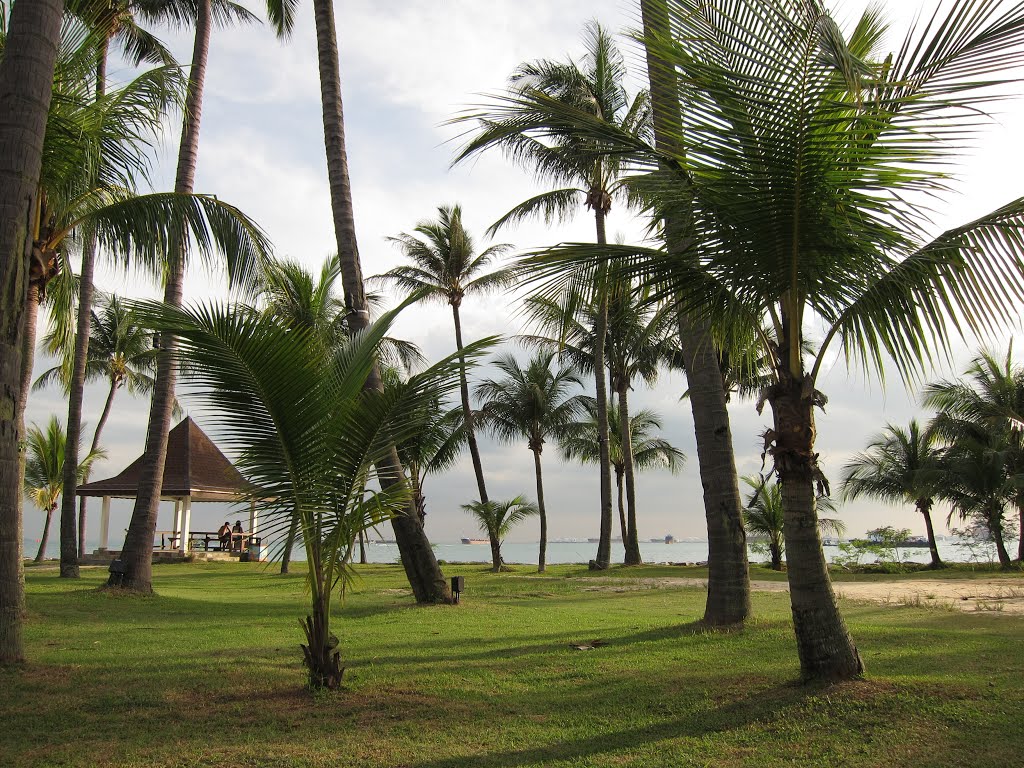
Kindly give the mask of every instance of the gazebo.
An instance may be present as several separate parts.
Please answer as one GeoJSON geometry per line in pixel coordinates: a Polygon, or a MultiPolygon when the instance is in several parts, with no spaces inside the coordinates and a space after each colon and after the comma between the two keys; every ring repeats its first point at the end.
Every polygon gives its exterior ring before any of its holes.
{"type": "MultiPolygon", "coordinates": [[[[158,531],[160,542],[154,542],[154,550],[160,552],[178,552],[182,556],[189,552],[192,542],[191,517],[192,502],[236,502],[250,498],[244,478],[213,442],[190,417],[186,417],[169,432],[161,495],[161,500],[174,501],[174,518],[171,530],[158,531]]],[[[78,486],[77,496],[102,498],[100,525],[101,529],[100,547],[96,554],[102,556],[109,553],[110,498],[136,498],[142,472],[143,456],[140,456],[117,476],[78,486]]],[[[250,504],[248,537],[256,536],[259,524],[255,501],[250,504]]],[[[204,543],[209,547],[209,535],[204,543]]]]}

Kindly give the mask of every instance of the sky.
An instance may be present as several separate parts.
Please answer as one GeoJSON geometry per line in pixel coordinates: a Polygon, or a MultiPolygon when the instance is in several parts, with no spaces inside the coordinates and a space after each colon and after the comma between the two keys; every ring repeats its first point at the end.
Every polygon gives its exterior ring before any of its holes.
{"type": "MultiPolygon", "coordinates": [[[[385,3],[366,0],[335,2],[356,223],[364,275],[381,273],[401,263],[401,254],[385,239],[436,216],[438,206],[461,203],[467,227],[481,248],[491,244],[483,230],[517,203],[542,190],[498,153],[451,170],[460,130],[446,121],[500,89],[520,62],[580,55],[583,24],[594,18],[612,32],[636,27],[634,3],[617,0],[407,0],[385,3]]],[[[302,3],[291,39],[279,42],[266,24],[214,31],[208,66],[196,191],[213,194],[241,208],[267,231],[279,256],[297,260],[314,270],[335,251],[324,155],[312,6],[302,3]]],[[[661,435],[687,453],[686,467],[677,475],[655,470],[637,476],[639,537],[704,537],[706,529],[689,405],[679,397],[686,388],[682,374],[663,375],[654,390],[637,384],[631,405],[656,409],[665,422],[661,435]]],[[[917,406],[915,393],[892,372],[885,385],[837,360],[822,374],[818,386],[830,399],[825,413],[817,414],[818,446],[824,471],[835,484],[843,464],[889,422],[904,425],[913,417],[928,417],[917,406]]],[[[972,220],[1020,195],[1024,161],[1018,138],[1024,134],[1024,102],[1001,102],[976,150],[960,158],[958,195],[935,205],[935,232],[972,220]]],[[[543,454],[550,538],[598,535],[598,480],[595,468],[563,463],[552,445],[543,454]]],[[[477,495],[468,454],[454,470],[427,480],[427,534],[439,544],[477,533],[462,505],[477,495]]],[[[121,392],[102,438],[109,457],[93,467],[94,480],[114,475],[142,452],[149,403],[121,392]]],[[[525,444],[499,445],[486,438],[480,444],[489,493],[496,498],[535,494],[532,457],[525,444]]],[[[430,360],[454,351],[452,320],[447,305],[406,309],[395,333],[420,345],[430,360]]],[[[466,300],[462,308],[465,339],[519,333],[518,295],[466,300]]],[[[771,419],[741,400],[730,407],[738,473],[755,474],[761,466],[759,437],[771,419]]],[[[535,222],[504,230],[494,242],[512,243],[518,251],[592,237],[592,220],[582,213],[575,221],[552,228],[535,222]]],[[[924,533],[923,519],[910,507],[888,507],[860,500],[839,508],[851,536],[885,524],[924,533]]],[[[144,274],[122,274],[101,263],[96,282],[101,289],[123,295],[157,297],[160,291],[144,274]]],[[[194,266],[187,277],[186,302],[225,298],[224,276],[194,266]]],[[[935,0],[888,0],[883,3],[895,32],[890,47],[896,48],[916,12],[935,8],[935,0]]],[[[66,398],[55,388],[32,394],[26,418],[42,424],[53,412],[66,419],[66,398]]],[[[171,188],[180,118],[172,119],[159,149],[157,180],[171,188]]],[[[637,243],[644,225],[622,208],[613,210],[607,223],[610,236],[637,243]]],[[[977,344],[965,341],[952,350],[951,361],[927,378],[951,377],[969,361],[977,344]]],[[[130,518],[131,502],[113,502],[110,546],[117,547],[130,518]]],[[[102,407],[105,388],[99,384],[87,388],[85,407],[88,437],[102,407]]],[[[183,63],[191,58],[191,38],[181,33],[160,34],[183,63]]],[[[225,511],[197,505],[192,528],[217,527],[225,511]]],[[[43,515],[25,502],[26,546],[39,538],[43,515]]],[[[839,23],[855,17],[864,3],[835,4],[839,23]]],[[[536,540],[535,523],[514,530],[509,541],[536,540]]],[[[634,72],[643,64],[631,42],[619,42],[634,72]]],[[[88,534],[90,550],[98,538],[98,504],[93,504],[88,534]]],[[[164,503],[158,528],[170,528],[170,504],[164,503]]],[[[127,67],[113,63],[111,78],[128,77],[127,67]]],[[[51,364],[38,356],[37,373],[51,364]]],[[[1004,347],[1014,330],[996,342],[1004,347]]]]}

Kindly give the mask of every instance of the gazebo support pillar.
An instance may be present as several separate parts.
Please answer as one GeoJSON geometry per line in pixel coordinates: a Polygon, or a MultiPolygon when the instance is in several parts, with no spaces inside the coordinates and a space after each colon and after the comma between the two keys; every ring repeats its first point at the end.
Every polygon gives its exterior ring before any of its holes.
{"type": "MultiPolygon", "coordinates": [[[[180,536],[182,529],[181,519],[182,507],[182,498],[174,498],[174,512],[172,528],[172,537],[180,537],[180,536]]],[[[180,550],[180,538],[178,540],[180,550]]]]}
{"type": "Polygon", "coordinates": [[[110,512],[110,496],[103,496],[101,507],[101,521],[100,523],[101,531],[99,551],[106,552],[109,548],[109,534],[110,512]]]}
{"type": "Polygon", "coordinates": [[[191,496],[186,496],[181,501],[182,505],[181,520],[182,518],[181,531],[180,551],[185,556],[188,552],[188,545],[190,537],[191,496]]]}
{"type": "Polygon", "coordinates": [[[258,514],[255,500],[250,503],[249,528],[249,533],[252,535],[257,535],[259,522],[258,514]]]}

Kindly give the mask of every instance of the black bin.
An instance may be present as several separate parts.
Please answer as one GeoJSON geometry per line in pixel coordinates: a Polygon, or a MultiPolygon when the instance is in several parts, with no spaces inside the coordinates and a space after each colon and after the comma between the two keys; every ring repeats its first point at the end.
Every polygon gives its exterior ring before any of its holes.
{"type": "Polygon", "coordinates": [[[127,576],[127,566],[121,559],[115,559],[110,563],[109,570],[110,576],[108,582],[108,586],[122,586],[127,576]]]}

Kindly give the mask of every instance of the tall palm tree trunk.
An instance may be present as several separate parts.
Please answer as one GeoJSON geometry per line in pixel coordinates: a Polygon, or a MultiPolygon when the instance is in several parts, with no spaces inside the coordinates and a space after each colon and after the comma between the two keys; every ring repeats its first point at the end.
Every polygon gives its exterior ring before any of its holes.
{"type": "Polygon", "coordinates": [[[289,528],[282,554],[280,570],[280,574],[289,574],[291,557],[298,533],[298,529],[299,523],[297,517],[293,517],[291,522],[289,528]]]}
{"type": "Polygon", "coordinates": [[[1005,545],[1004,536],[1004,530],[1002,522],[1002,509],[994,510],[989,516],[989,529],[996,546],[998,559],[1002,570],[1008,570],[1012,568],[1012,561],[1005,545]]]}
{"type": "Polygon", "coordinates": [[[621,535],[623,542],[627,541],[629,536],[625,508],[624,470],[616,465],[615,474],[617,497],[617,509],[619,518],[621,535]]]}
{"type": "MultiPolygon", "coordinates": [[[[723,379],[708,327],[693,318],[679,315],[679,340],[688,382],[708,530],[709,550],[708,593],[704,621],[712,625],[729,625],[743,622],[750,616],[751,606],[746,537],[742,524],[742,508],[723,379]]],[[[656,145],[663,150],[671,150],[681,129],[680,108],[675,86],[675,72],[648,50],[647,61],[656,145]]],[[[645,36],[668,38],[669,20],[664,0],[640,0],[645,36]]],[[[686,222],[667,217],[664,223],[667,251],[676,258],[686,258],[689,226],[686,222]]]]}
{"type": "Polygon", "coordinates": [[[628,383],[623,383],[621,377],[617,389],[620,426],[620,440],[622,447],[627,515],[626,535],[624,537],[625,565],[642,565],[637,528],[634,461],[632,449],[632,442],[629,418],[628,393],[628,383]]]}
{"type": "Polygon", "coordinates": [[[471,407],[466,370],[465,358],[463,352],[464,346],[462,337],[461,322],[458,302],[452,302],[452,307],[455,330],[457,350],[460,362],[460,391],[468,444],[478,488],[479,500],[486,504],[489,500],[486,489],[481,460],[474,428],[474,420],[471,407]]]}
{"type": "Polygon", "coordinates": [[[48,542],[50,526],[52,521],[53,509],[49,507],[46,511],[44,526],[41,536],[39,547],[33,562],[37,563],[42,562],[45,556],[45,552],[48,542]]]}
{"type": "MultiPolygon", "coordinates": [[[[600,527],[597,557],[589,564],[592,569],[601,570],[609,568],[611,560],[611,541],[613,521],[609,440],[608,399],[605,371],[605,353],[609,306],[606,282],[607,266],[603,265],[599,268],[597,284],[600,293],[598,313],[595,322],[594,364],[596,389],[596,411],[598,435],[600,479],[600,527]]],[[[605,222],[606,212],[599,206],[594,208],[597,240],[599,245],[607,244],[605,222]]]]}
{"type": "Polygon", "coordinates": [[[918,501],[917,505],[925,520],[926,530],[931,558],[930,568],[937,569],[943,568],[944,566],[939,554],[933,525],[930,513],[931,499],[923,499],[918,501]]]}
{"type": "MultiPolygon", "coordinates": [[[[160,334],[160,342],[162,353],[158,358],[142,469],[137,496],[121,556],[126,570],[122,586],[137,592],[152,593],[152,555],[154,535],[156,528],[174,399],[174,391],[177,373],[176,338],[167,334],[160,334]]],[[[210,0],[199,0],[192,62],[186,96],[184,120],[179,150],[174,191],[180,194],[192,193],[197,163],[203,94],[210,41],[212,16],[210,0]]],[[[172,242],[169,250],[164,302],[174,308],[182,305],[185,259],[185,244],[181,239],[172,242]]]]}
{"type": "Polygon", "coordinates": [[[791,606],[802,676],[806,680],[841,680],[859,676],[865,668],[839,610],[828,574],[820,536],[815,502],[814,427],[812,398],[804,392],[802,381],[788,377],[775,386],[769,401],[773,409],[775,441],[772,453],[781,486],[788,581],[791,595],[791,606]]]}
{"type": "Polygon", "coordinates": [[[38,323],[38,316],[41,299],[39,286],[34,282],[30,283],[25,307],[22,355],[23,363],[21,373],[17,406],[17,418],[23,421],[31,388],[38,323]]]}
{"type": "Polygon", "coordinates": [[[492,558],[492,572],[497,573],[501,571],[502,563],[502,559],[500,551],[500,540],[494,535],[489,533],[489,540],[492,558]]]}
{"type": "MultiPolygon", "coordinates": [[[[90,335],[97,237],[92,233],[84,244],[80,269],[76,332],[72,372],[69,387],[67,435],[61,504],[61,541],[60,578],[79,578],[78,558],[84,553],[85,545],[84,519],[85,515],[85,501],[83,496],[79,513],[77,540],[75,534],[75,506],[78,477],[77,469],[86,373],[90,335]]],[[[101,101],[105,92],[105,87],[109,38],[103,38],[98,54],[95,89],[96,101],[101,101]]]]}
{"type": "Polygon", "coordinates": [[[1024,563],[1024,503],[1018,502],[1019,532],[1018,553],[1017,560],[1024,563]]]}
{"type": "MultiPolygon", "coordinates": [[[[313,0],[316,31],[326,153],[332,210],[346,304],[350,311],[349,322],[353,333],[362,330],[370,323],[357,244],[346,150],[338,52],[332,0],[313,0]]],[[[452,603],[451,593],[416,512],[415,504],[411,499],[404,513],[391,519],[403,566],[417,601],[421,603],[452,603]]],[[[407,481],[396,450],[392,448],[376,467],[382,486],[388,488],[407,481]]],[[[381,392],[383,386],[376,365],[367,380],[367,387],[381,392]]]]}
{"type": "Polygon", "coordinates": [[[24,611],[24,588],[22,546],[22,499],[24,460],[21,446],[26,427],[17,413],[23,360],[24,320],[28,292],[31,234],[28,223],[35,206],[42,161],[42,152],[64,3],[59,0],[23,0],[12,6],[4,55],[0,63],[0,292],[0,478],[0,666],[23,662],[22,619],[24,611]]]}
{"type": "MultiPolygon", "coordinates": [[[[116,377],[111,377],[111,383],[102,413],[96,427],[91,444],[90,453],[94,453],[98,450],[101,433],[109,417],[116,392],[120,385],[116,377]]],[[[78,549],[80,558],[86,554],[85,548],[86,530],[87,496],[82,496],[79,500],[78,523],[78,532],[79,540],[78,549]]],[[[89,468],[85,470],[82,479],[82,484],[88,483],[91,472],[91,463],[89,468]]]]}
{"type": "Polygon", "coordinates": [[[534,458],[538,510],[540,523],[540,535],[538,565],[538,572],[544,572],[546,568],[547,526],[546,510],[545,506],[541,460],[541,448],[534,448],[532,451],[534,458]]]}

